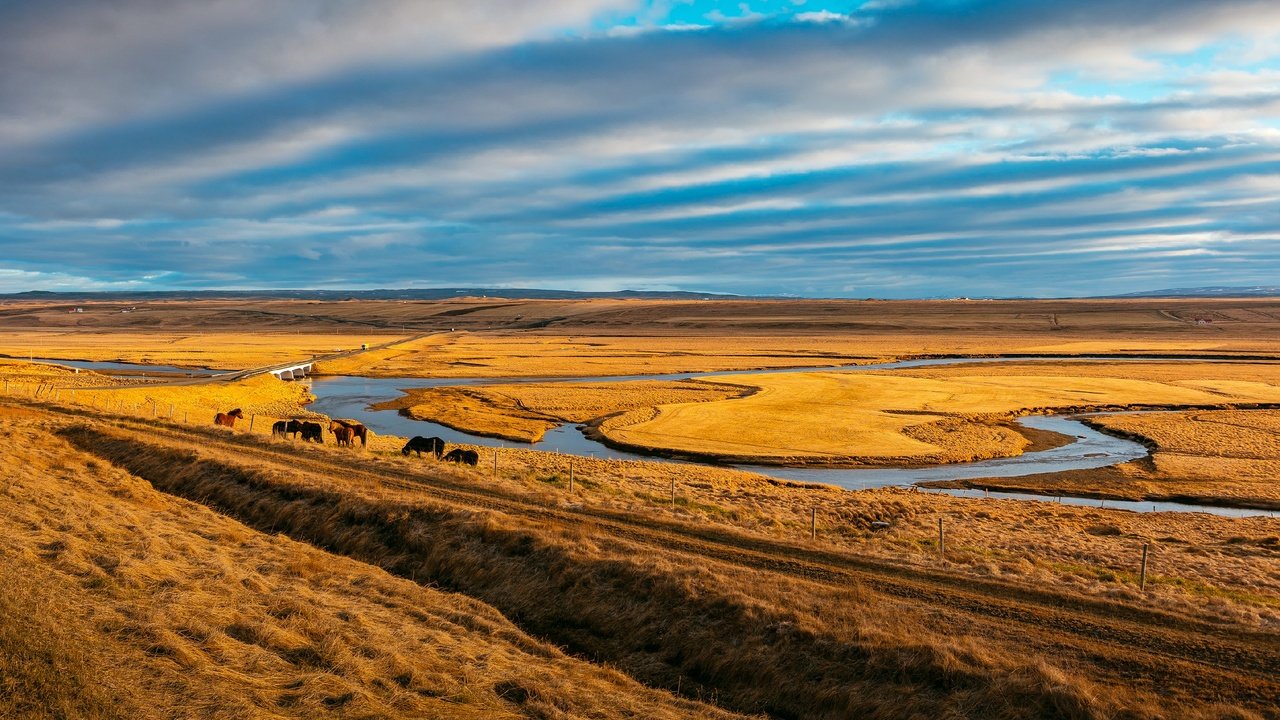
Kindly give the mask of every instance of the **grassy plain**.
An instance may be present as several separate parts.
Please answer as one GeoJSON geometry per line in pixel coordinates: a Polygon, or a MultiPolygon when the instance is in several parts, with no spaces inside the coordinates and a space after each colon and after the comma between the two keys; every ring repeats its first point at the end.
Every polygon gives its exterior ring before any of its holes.
{"type": "Polygon", "coordinates": [[[789,373],[733,377],[732,382],[760,389],[746,398],[641,409],[602,421],[598,431],[613,444],[692,456],[761,462],[886,464],[954,462],[1018,454],[1028,441],[1003,422],[1022,413],[1110,407],[1215,406],[1237,403],[1280,403],[1280,364],[1236,364],[1119,362],[1115,363],[1006,363],[862,373],[789,373]]]}
{"type": "Polygon", "coordinates": [[[35,358],[122,362],[224,370],[237,370],[299,360],[359,347],[363,343],[374,345],[394,338],[370,333],[341,334],[241,331],[204,332],[127,332],[92,330],[0,330],[0,354],[18,359],[35,358]]]}
{"type": "Polygon", "coordinates": [[[992,354],[1148,354],[1280,357],[1280,303],[1273,299],[1159,299],[998,301],[706,300],[507,300],[461,298],[442,301],[302,301],[277,299],[117,302],[0,301],[0,355],[138,361],[235,369],[310,356],[427,332],[442,333],[436,338],[334,364],[327,373],[459,377],[478,375],[520,377],[650,373],[825,365],[919,355],[992,354]]]}

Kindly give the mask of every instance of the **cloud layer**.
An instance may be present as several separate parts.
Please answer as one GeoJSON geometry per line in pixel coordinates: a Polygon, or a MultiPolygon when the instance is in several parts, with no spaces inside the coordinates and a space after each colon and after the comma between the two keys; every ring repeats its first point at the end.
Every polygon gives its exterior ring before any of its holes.
{"type": "Polygon", "coordinates": [[[817,0],[748,3],[526,0],[307,2],[85,2],[0,4],[0,290],[55,288],[534,286],[579,289],[664,288],[835,296],[1070,295],[1273,281],[1280,265],[1280,7],[1272,2],[872,2],[861,6],[817,0]]]}

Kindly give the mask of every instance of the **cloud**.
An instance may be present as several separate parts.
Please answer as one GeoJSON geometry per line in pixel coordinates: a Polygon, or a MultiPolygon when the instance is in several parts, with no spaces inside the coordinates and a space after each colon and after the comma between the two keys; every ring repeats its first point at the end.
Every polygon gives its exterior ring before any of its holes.
{"type": "Polygon", "coordinates": [[[124,283],[164,267],[150,283],[281,285],[510,284],[612,287],[622,282],[736,291],[876,294],[930,294],[1125,291],[1147,262],[1165,286],[1206,274],[1258,282],[1277,271],[1275,236],[1280,93],[1271,64],[1280,7],[1264,2],[1011,2],[882,4],[848,15],[816,6],[785,17],[742,16],[693,32],[658,12],[627,33],[590,31],[593,20],[629,9],[622,1],[331,4],[282,2],[263,12],[246,3],[169,4],[138,1],[112,4],[15,4],[0,14],[0,161],[0,254],[28,268],[124,283]],[[1195,64],[1184,57],[1222,44],[1228,37],[1243,65],[1195,64]],[[1191,253],[1188,238],[1214,238],[1191,253]]]}

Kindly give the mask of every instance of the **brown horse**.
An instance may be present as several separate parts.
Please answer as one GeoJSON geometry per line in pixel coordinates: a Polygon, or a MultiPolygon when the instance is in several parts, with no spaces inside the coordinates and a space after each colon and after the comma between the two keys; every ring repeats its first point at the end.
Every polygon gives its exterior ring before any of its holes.
{"type": "Polygon", "coordinates": [[[215,415],[214,422],[217,425],[233,428],[237,419],[243,419],[243,413],[241,409],[237,408],[227,413],[220,412],[215,415]]]}
{"type": "Polygon", "coordinates": [[[351,428],[343,426],[339,426],[336,430],[333,430],[336,440],[338,446],[351,446],[356,432],[351,428]]]}
{"type": "Polygon", "coordinates": [[[338,419],[331,420],[330,431],[336,433],[336,428],[340,427],[344,427],[353,431],[353,437],[358,437],[361,441],[362,447],[367,446],[367,440],[368,430],[364,425],[358,422],[349,420],[338,419]]]}

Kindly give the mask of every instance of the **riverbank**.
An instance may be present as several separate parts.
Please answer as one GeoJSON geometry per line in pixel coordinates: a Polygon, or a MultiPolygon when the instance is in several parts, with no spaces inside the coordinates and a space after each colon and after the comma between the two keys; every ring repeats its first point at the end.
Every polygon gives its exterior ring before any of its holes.
{"type": "Polygon", "coordinates": [[[1144,444],[1152,454],[1147,458],[1085,472],[1057,472],[1023,478],[985,478],[933,484],[938,487],[967,487],[1016,492],[1029,492],[1129,500],[1167,501],[1237,506],[1280,512],[1280,488],[1275,479],[1280,476],[1280,410],[1230,408],[1094,416],[1083,420],[1097,429],[1144,444]]]}

